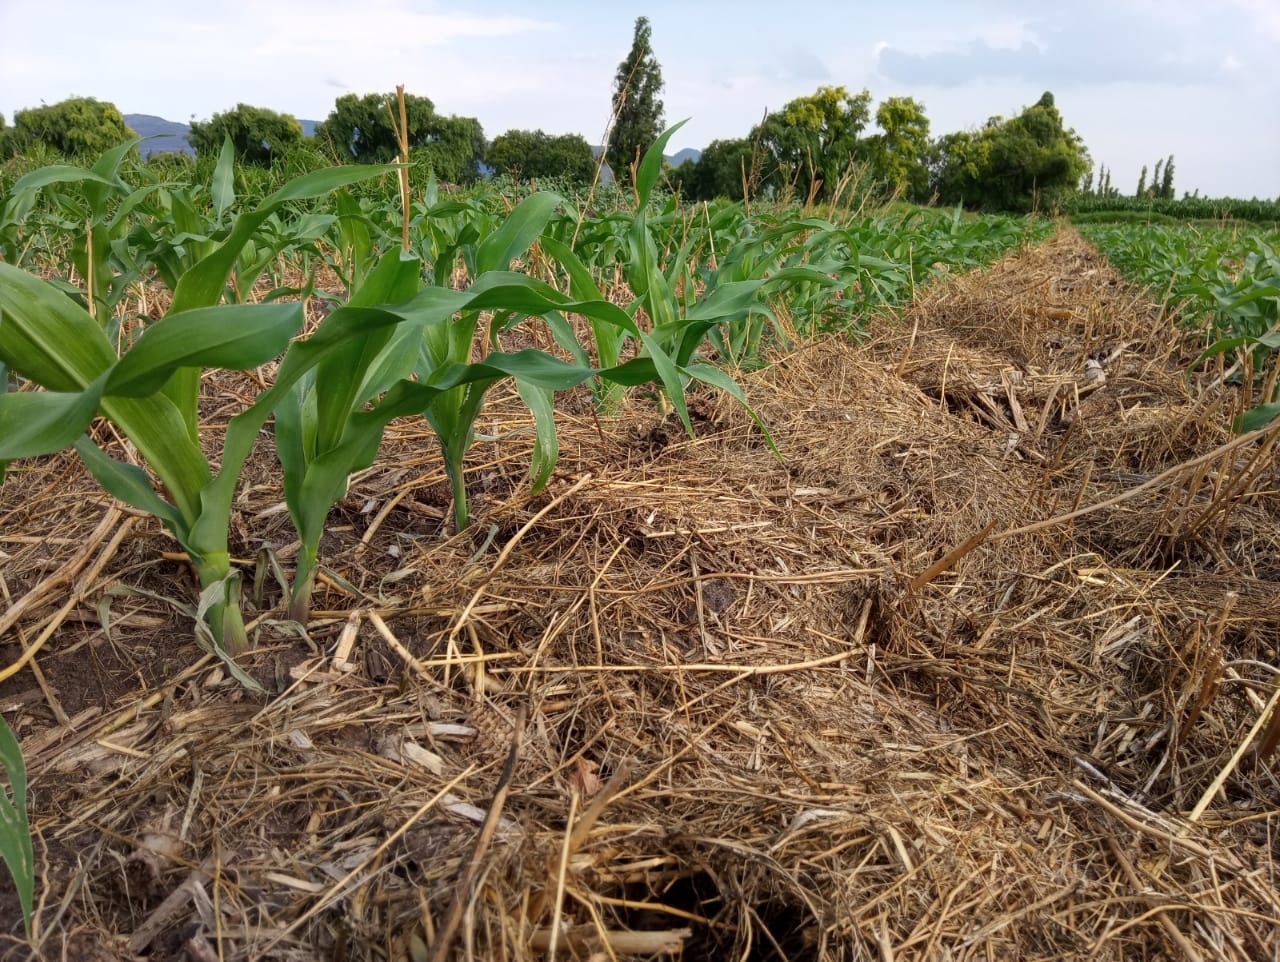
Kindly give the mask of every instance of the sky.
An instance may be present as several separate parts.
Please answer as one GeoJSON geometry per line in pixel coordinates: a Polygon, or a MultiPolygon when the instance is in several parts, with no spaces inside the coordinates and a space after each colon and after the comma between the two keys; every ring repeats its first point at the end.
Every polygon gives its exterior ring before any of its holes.
{"type": "Polygon", "coordinates": [[[607,124],[614,71],[630,47],[636,16],[648,16],[664,82],[666,121],[689,119],[668,148],[703,147],[713,139],[745,136],[762,115],[825,85],[870,90],[875,104],[890,96],[911,96],[924,105],[934,135],[979,127],[994,115],[1011,116],[1051,90],[1066,123],[1081,135],[1094,162],[1111,168],[1113,186],[1132,193],[1142,166],[1173,154],[1177,193],[1198,189],[1203,196],[1280,197],[1280,0],[1019,0],[900,0],[896,2],[653,0],[634,5],[605,0],[434,2],[428,0],[228,0],[158,3],[135,0],[0,0],[0,112],[12,123],[14,110],[83,95],[113,102],[123,113],[144,113],[184,122],[246,103],[322,121],[342,93],[392,92],[397,84],[431,99],[439,112],[477,117],[490,138],[512,127],[578,134],[598,144],[607,124]]]}

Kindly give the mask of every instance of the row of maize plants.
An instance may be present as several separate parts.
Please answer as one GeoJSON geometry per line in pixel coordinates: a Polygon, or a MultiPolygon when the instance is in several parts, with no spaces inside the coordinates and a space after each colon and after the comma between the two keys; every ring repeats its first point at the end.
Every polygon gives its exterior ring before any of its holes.
{"type": "MultiPolygon", "coordinates": [[[[835,222],[780,212],[748,214],[741,204],[682,205],[661,191],[662,151],[674,128],[656,142],[638,167],[633,207],[596,214],[549,192],[531,192],[515,203],[496,193],[444,194],[432,180],[400,207],[364,185],[396,176],[396,167],[329,167],[297,175],[266,196],[245,195],[229,143],[202,183],[135,176],[130,143],[105,153],[92,168],[55,164],[28,172],[0,200],[0,481],[8,462],[73,448],[106,492],[159,520],[187,553],[200,581],[195,634],[245,685],[254,685],[235,660],[250,646],[227,540],[240,473],[270,421],[288,511],[302,545],[288,592],[288,619],[306,624],[326,520],[354,474],[373,465],[390,420],[411,415],[426,419],[438,441],[459,529],[468,523],[464,465],[486,397],[496,383],[512,381],[535,422],[532,485],[545,485],[558,460],[554,394],[590,382],[602,413],[615,413],[628,386],[654,384],[689,431],[686,389],[698,382],[748,401],[729,369],[759,364],[767,347],[826,332],[857,330],[871,311],[903,303],[934,276],[983,264],[1046,229],[1023,220],[920,211],[835,222]],[[278,358],[274,379],[229,422],[215,455],[197,414],[201,378],[212,370],[251,370],[278,358]],[[541,325],[556,350],[503,351],[499,335],[517,325],[541,325]],[[170,306],[159,320],[130,313],[137,290],[166,289],[170,306]],[[141,465],[111,456],[94,429],[101,418],[129,442],[141,465]],[[304,302],[313,295],[336,301],[316,329],[304,333],[304,302]],[[322,267],[340,277],[343,293],[314,291],[314,276],[322,267]]],[[[11,791],[0,795],[0,855],[12,870],[29,920],[33,882],[21,757],[8,729],[0,724],[0,755],[11,791]]]]}
{"type": "Polygon", "coordinates": [[[1219,356],[1231,362],[1229,378],[1243,384],[1250,393],[1250,405],[1236,426],[1243,431],[1263,426],[1280,413],[1280,232],[1255,229],[1201,229],[1183,225],[1082,225],[1081,231],[1126,278],[1147,289],[1164,311],[1174,314],[1190,336],[1204,348],[1195,365],[1219,356]]]}
{"type": "Polygon", "coordinates": [[[211,643],[237,653],[246,647],[226,541],[237,478],[263,423],[274,418],[287,502],[303,546],[289,612],[304,617],[326,512],[344,494],[347,476],[372,464],[388,421],[412,413],[424,415],[439,440],[460,528],[467,522],[463,465],[488,388],[510,377],[537,421],[534,484],[545,483],[556,460],[553,394],[590,380],[602,409],[614,410],[627,386],[654,382],[688,428],[684,389],[697,381],[746,398],[724,367],[758,364],[765,346],[834,330],[854,330],[873,309],[905,303],[930,277],[984,263],[1034,234],[1026,221],[920,210],[845,223],[772,215],[749,217],[741,204],[682,206],[656,200],[664,147],[675,127],[655,143],[638,170],[635,209],[588,216],[558,195],[536,191],[508,211],[484,196],[444,197],[433,181],[401,211],[360,197],[355,187],[394,174],[392,167],[344,166],[303,173],[255,204],[238,197],[233,155],[228,142],[207,184],[133,183],[121,175],[133,144],[110,150],[91,168],[54,164],[23,176],[0,207],[0,465],[73,446],[108,492],[160,519],[189,554],[201,579],[211,643]],[[283,354],[277,380],[229,426],[217,473],[203,452],[196,407],[202,370],[254,368],[283,354]],[[335,309],[312,335],[298,339],[310,285],[286,287],[285,275],[310,277],[321,266],[333,269],[346,289],[335,309]],[[109,419],[132,442],[150,472],[111,459],[86,430],[98,415],[109,419]],[[501,352],[498,335],[520,322],[544,324],[559,352],[501,352]],[[161,321],[131,317],[126,305],[140,285],[160,285],[172,296],[161,321]],[[471,361],[479,340],[490,344],[483,364],[471,361]],[[42,279],[57,262],[60,250],[68,268],[42,279]],[[25,389],[10,390],[11,370],[25,389]]]}

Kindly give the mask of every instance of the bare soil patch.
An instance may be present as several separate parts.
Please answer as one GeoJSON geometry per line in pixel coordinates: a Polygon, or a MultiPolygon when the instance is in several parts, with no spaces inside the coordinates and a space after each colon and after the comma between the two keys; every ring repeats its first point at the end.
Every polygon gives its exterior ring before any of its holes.
{"type": "MultiPolygon", "coordinates": [[[[698,397],[695,438],[638,401],[598,426],[580,397],[566,399],[560,470],[544,494],[527,491],[531,425],[511,397],[492,404],[470,463],[473,527],[451,533],[443,469],[423,425],[396,425],[377,467],[354,481],[321,554],[326,568],[306,638],[280,621],[279,591],[268,574],[247,610],[261,634],[246,664],[267,694],[248,693],[192,641],[190,620],[163,599],[192,599],[191,578],[159,525],[112,505],[70,457],[16,465],[0,493],[0,614],[5,664],[51,631],[34,665],[0,683],[0,707],[21,738],[31,775],[40,892],[38,957],[53,959],[421,960],[445,940],[457,959],[604,958],[663,956],[736,960],[1261,959],[1278,955],[1276,727],[1266,724],[1280,664],[1280,483],[1275,434],[1234,440],[1227,427],[1235,399],[1187,380],[1180,336],[1068,229],[1044,245],[930,291],[863,345],[835,339],[805,346],[744,381],[784,457],[777,459],[747,416],[721,397],[698,397]]],[[[265,541],[289,559],[292,539],[271,457],[264,451],[248,470],[232,545],[251,580],[265,541]]],[[[28,958],[12,893],[0,886],[0,958],[28,958]]],[[[237,384],[209,383],[211,423],[230,417],[237,384]]]]}

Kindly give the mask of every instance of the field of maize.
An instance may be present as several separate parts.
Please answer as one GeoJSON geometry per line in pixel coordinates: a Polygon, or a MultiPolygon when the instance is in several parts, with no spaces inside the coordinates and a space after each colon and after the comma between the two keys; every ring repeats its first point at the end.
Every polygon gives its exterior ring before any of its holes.
{"type": "Polygon", "coordinates": [[[1277,440],[1280,259],[1275,232],[1089,225],[1085,240],[1065,225],[924,209],[802,211],[723,203],[686,206],[662,187],[667,133],[638,165],[634,195],[592,200],[536,190],[451,192],[394,166],[314,169],[260,191],[245,182],[228,146],[202,182],[171,181],[116,149],[91,166],[30,170],[0,197],[0,755],[0,851],[14,884],[0,890],[0,958],[373,959],[660,957],[760,959],[1266,957],[1280,946],[1280,903],[1271,880],[1280,624],[1277,440]]]}

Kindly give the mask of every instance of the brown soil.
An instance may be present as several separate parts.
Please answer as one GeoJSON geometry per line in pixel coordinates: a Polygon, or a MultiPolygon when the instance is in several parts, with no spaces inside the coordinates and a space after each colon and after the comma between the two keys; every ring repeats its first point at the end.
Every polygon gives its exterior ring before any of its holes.
{"type": "MultiPolygon", "coordinates": [[[[1280,507],[1276,433],[1237,439],[1227,428],[1238,399],[1199,388],[1173,326],[1119,280],[1072,231],[926,294],[901,317],[881,321],[869,344],[832,340],[806,346],[743,381],[783,456],[777,459],[747,416],[721,397],[697,396],[694,438],[637,400],[600,429],[580,397],[565,403],[561,466],[545,494],[528,492],[529,421],[513,397],[495,398],[471,460],[472,528],[450,534],[448,492],[430,435],[419,423],[396,425],[377,467],[355,480],[322,550],[326,571],[306,638],[281,621],[280,590],[269,575],[247,607],[260,639],[244,664],[267,692],[250,694],[192,640],[190,575],[161,527],[112,504],[69,456],[15,465],[0,492],[0,620],[6,664],[49,635],[32,664],[0,684],[0,707],[24,744],[40,883],[36,957],[49,959],[298,960],[469,959],[592,958],[658,956],[737,960],[1264,959],[1280,954],[1274,704],[1280,642],[1280,507]]],[[[288,561],[294,546],[269,450],[248,467],[232,542],[249,582],[267,541],[288,561]]],[[[0,959],[29,958],[8,878],[0,881],[0,959]]],[[[210,421],[226,420],[244,381],[209,383],[210,421]]]]}

